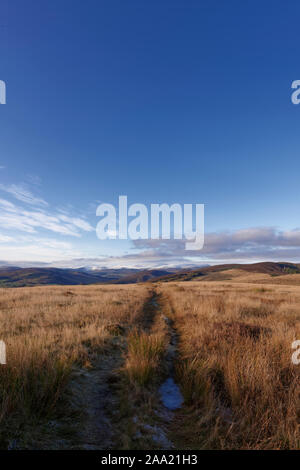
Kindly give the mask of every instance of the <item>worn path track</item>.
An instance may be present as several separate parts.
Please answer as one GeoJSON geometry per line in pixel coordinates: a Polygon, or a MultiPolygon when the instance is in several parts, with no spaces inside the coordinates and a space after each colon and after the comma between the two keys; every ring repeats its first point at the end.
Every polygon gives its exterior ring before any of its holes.
{"type": "Polygon", "coordinates": [[[179,388],[175,382],[174,375],[175,362],[177,353],[177,334],[174,328],[172,320],[169,316],[166,300],[162,294],[154,290],[151,297],[145,304],[142,316],[140,320],[140,331],[143,339],[150,342],[156,338],[163,343],[163,353],[160,357],[159,362],[149,382],[135,385],[127,381],[123,381],[123,392],[125,404],[121,413],[120,420],[123,438],[117,444],[117,448],[132,449],[171,449],[175,447],[168,437],[170,425],[174,417],[175,412],[184,402],[179,388]]]}

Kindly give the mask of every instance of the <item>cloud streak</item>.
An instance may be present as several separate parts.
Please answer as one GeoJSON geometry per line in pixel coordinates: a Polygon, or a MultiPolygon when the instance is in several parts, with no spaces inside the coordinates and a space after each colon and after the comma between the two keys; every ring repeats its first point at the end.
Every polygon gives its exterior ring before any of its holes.
{"type": "Polygon", "coordinates": [[[185,240],[138,240],[134,241],[135,248],[142,250],[139,255],[146,256],[170,258],[181,256],[185,258],[201,258],[212,262],[216,261],[218,262],[232,260],[243,260],[246,262],[251,260],[282,259],[300,261],[300,229],[296,229],[288,231],[279,230],[273,227],[256,227],[229,232],[209,233],[205,235],[205,240],[203,250],[196,252],[190,252],[185,250],[185,240]]]}
{"type": "Polygon", "coordinates": [[[29,191],[28,187],[23,184],[18,185],[14,184],[8,185],[0,184],[0,189],[5,192],[10,194],[11,195],[16,199],[27,204],[38,206],[48,206],[48,204],[44,199],[34,196],[30,190],[29,191]]]}
{"type": "Polygon", "coordinates": [[[48,208],[49,204],[43,199],[35,196],[28,188],[23,185],[6,185],[0,184],[0,190],[10,194],[16,199],[26,205],[31,207],[24,208],[6,199],[0,199],[0,225],[3,229],[20,231],[30,233],[35,233],[41,229],[53,232],[62,235],[80,237],[82,232],[90,232],[94,230],[90,223],[82,218],[78,217],[74,217],[68,214],[64,214],[58,211],[51,211],[48,208]]]}
{"type": "Polygon", "coordinates": [[[42,209],[25,210],[9,201],[0,198],[0,225],[3,229],[20,231],[30,233],[35,233],[40,229],[47,230],[62,235],[80,237],[82,231],[86,232],[90,232],[94,230],[90,223],[83,219],[64,215],[59,213],[51,213],[42,209]]]}
{"type": "MultiPolygon", "coordinates": [[[[66,264],[76,256],[81,256],[80,252],[74,249],[70,243],[49,239],[25,237],[12,240],[8,245],[1,243],[0,244],[0,260],[3,261],[20,266],[27,265],[42,266],[51,264],[55,260],[61,260],[66,264]]],[[[1,234],[0,236],[0,242],[1,242],[1,234]]]]}

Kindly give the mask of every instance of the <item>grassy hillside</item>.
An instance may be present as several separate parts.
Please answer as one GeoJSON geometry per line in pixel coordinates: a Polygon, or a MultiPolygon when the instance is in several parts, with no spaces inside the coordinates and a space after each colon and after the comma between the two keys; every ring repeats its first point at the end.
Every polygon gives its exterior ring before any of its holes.
{"type": "Polygon", "coordinates": [[[85,285],[103,283],[120,283],[124,284],[142,282],[162,276],[170,274],[170,271],[162,270],[156,270],[142,271],[134,269],[105,269],[97,271],[89,271],[82,269],[35,268],[28,268],[6,267],[0,269],[0,287],[27,287],[41,285],[85,285]]]}
{"type": "Polygon", "coordinates": [[[300,268],[298,264],[288,263],[262,262],[261,263],[245,264],[228,264],[211,266],[193,270],[185,270],[160,278],[159,280],[164,282],[177,281],[187,281],[199,279],[204,280],[231,280],[231,271],[237,270],[249,273],[263,274],[274,277],[275,276],[279,276],[291,274],[300,274],[300,268]]]}

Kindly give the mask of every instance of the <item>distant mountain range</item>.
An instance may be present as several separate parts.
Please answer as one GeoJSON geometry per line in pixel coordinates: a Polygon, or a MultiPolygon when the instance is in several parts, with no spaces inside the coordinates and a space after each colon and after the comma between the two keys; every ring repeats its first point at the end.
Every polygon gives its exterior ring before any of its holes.
{"type": "Polygon", "coordinates": [[[237,270],[253,273],[267,274],[271,276],[278,276],[288,274],[300,274],[300,264],[296,264],[285,262],[259,262],[261,263],[245,264],[227,264],[203,267],[199,269],[183,270],[179,272],[168,275],[161,278],[158,280],[167,282],[172,281],[187,281],[202,278],[209,280],[218,279],[212,275],[219,273],[226,275],[226,271],[237,270]]]}
{"type": "Polygon", "coordinates": [[[22,268],[10,266],[0,267],[0,287],[18,287],[44,285],[85,285],[101,283],[129,283],[144,282],[159,277],[163,277],[174,273],[174,270],[147,270],[129,269],[125,268],[119,269],[88,270],[84,268],[80,269],[43,268],[31,267],[33,268],[22,268]]]}
{"type": "Polygon", "coordinates": [[[220,273],[226,274],[226,271],[236,269],[251,273],[261,273],[276,276],[287,274],[300,273],[300,265],[291,263],[262,262],[251,264],[227,264],[188,269],[171,268],[167,269],[128,269],[130,268],[89,270],[85,268],[75,269],[49,268],[50,267],[40,268],[35,267],[29,268],[23,268],[11,266],[6,266],[0,267],[0,287],[18,287],[44,285],[78,285],[101,284],[105,283],[124,284],[157,281],[165,282],[176,281],[184,281],[193,280],[199,278],[210,280],[214,274],[220,273]]]}

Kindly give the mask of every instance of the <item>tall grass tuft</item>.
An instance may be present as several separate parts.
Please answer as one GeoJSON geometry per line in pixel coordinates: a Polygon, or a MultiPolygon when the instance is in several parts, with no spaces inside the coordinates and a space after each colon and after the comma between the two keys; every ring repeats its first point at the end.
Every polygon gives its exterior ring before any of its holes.
{"type": "Polygon", "coordinates": [[[162,337],[157,334],[148,334],[144,332],[134,331],[128,336],[128,352],[125,367],[125,372],[128,378],[131,383],[136,383],[140,385],[145,385],[151,381],[155,375],[160,363],[160,360],[164,353],[164,342],[162,337]]]}

